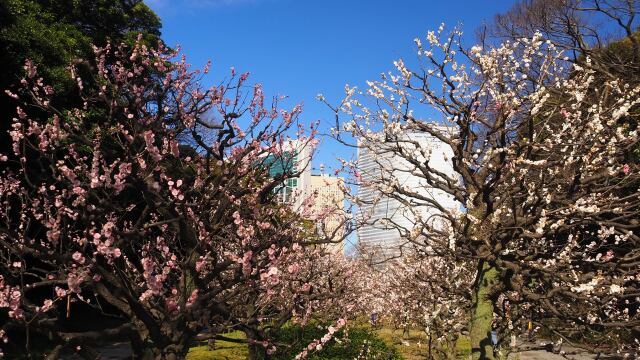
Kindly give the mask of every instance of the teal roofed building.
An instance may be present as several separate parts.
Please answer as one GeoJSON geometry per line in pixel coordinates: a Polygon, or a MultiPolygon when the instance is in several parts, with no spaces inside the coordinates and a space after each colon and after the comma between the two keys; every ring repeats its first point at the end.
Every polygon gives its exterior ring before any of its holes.
{"type": "MultiPolygon", "coordinates": [[[[275,179],[278,175],[297,173],[298,176],[286,179],[274,190],[279,203],[291,205],[292,209],[303,217],[316,223],[316,231],[320,237],[341,240],[344,234],[344,225],[346,220],[344,208],[344,195],[341,188],[343,182],[342,178],[311,174],[311,167],[312,145],[303,140],[292,140],[284,143],[276,152],[265,155],[261,161],[261,165],[266,167],[270,176],[275,179]]],[[[343,246],[341,242],[333,244],[326,244],[325,248],[336,255],[343,256],[343,246]]]]}
{"type": "Polygon", "coordinates": [[[265,157],[263,164],[268,167],[270,177],[276,177],[284,173],[299,173],[299,176],[287,179],[275,190],[278,195],[278,202],[283,203],[290,204],[296,209],[300,207],[307,193],[306,189],[311,177],[311,168],[310,163],[312,151],[308,143],[298,140],[292,140],[284,143],[278,154],[270,154],[265,157]]]}

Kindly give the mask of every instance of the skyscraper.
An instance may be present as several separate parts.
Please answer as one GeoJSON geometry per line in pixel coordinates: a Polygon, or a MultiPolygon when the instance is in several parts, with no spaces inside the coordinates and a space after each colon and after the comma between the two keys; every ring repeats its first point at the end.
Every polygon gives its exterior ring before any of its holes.
{"type": "MultiPolygon", "coordinates": [[[[323,175],[312,175],[309,182],[308,191],[312,200],[310,206],[307,210],[306,216],[310,219],[315,221],[318,234],[324,237],[336,240],[341,240],[344,235],[345,216],[344,205],[345,196],[342,187],[344,182],[342,178],[321,174],[323,175]]],[[[341,242],[333,244],[327,244],[326,248],[330,251],[337,254],[343,254],[345,245],[341,242]]]]}
{"type": "Polygon", "coordinates": [[[290,204],[295,209],[299,209],[308,193],[306,189],[310,180],[311,174],[311,169],[310,164],[312,151],[311,145],[304,141],[295,139],[285,142],[279,152],[267,155],[262,162],[268,167],[270,176],[275,177],[283,173],[300,173],[297,177],[286,179],[275,191],[277,195],[279,203],[290,204]]]}
{"type": "MultiPolygon", "coordinates": [[[[418,201],[413,197],[404,196],[395,192],[389,196],[390,189],[384,185],[394,183],[397,187],[405,188],[421,196],[431,198],[448,210],[458,209],[460,206],[451,195],[430,186],[415,167],[404,158],[409,154],[422,161],[429,159],[429,166],[456,179],[451,160],[453,155],[452,150],[447,144],[426,133],[407,133],[399,141],[387,142],[375,142],[369,139],[360,140],[358,150],[358,167],[362,184],[358,190],[358,198],[362,201],[359,205],[358,220],[360,224],[357,231],[358,241],[361,246],[374,254],[374,261],[380,261],[400,255],[402,247],[406,245],[406,236],[417,222],[417,216],[422,222],[433,217],[437,210],[425,202],[418,201]],[[400,148],[404,156],[397,155],[400,148]]],[[[442,126],[439,130],[445,133],[454,131],[453,129],[442,126]]]]}
{"type": "MultiPolygon", "coordinates": [[[[311,175],[311,168],[310,164],[312,151],[310,143],[300,140],[292,140],[284,143],[277,153],[268,154],[261,160],[261,165],[268,167],[270,176],[275,177],[284,173],[300,173],[297,177],[287,179],[278,187],[274,191],[277,197],[277,201],[282,204],[287,204],[305,219],[315,222],[315,229],[320,237],[339,240],[343,237],[345,216],[344,207],[344,195],[341,186],[344,179],[325,175],[311,175]]],[[[324,245],[328,250],[337,254],[343,254],[343,243],[324,245]]]]}

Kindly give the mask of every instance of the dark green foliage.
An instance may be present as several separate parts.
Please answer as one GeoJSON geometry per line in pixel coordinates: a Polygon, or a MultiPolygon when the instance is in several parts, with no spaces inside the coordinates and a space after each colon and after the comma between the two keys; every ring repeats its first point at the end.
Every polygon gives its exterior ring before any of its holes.
{"type": "Polygon", "coordinates": [[[613,75],[623,79],[631,85],[637,85],[640,81],[640,28],[631,35],[613,42],[607,45],[598,55],[602,57],[601,61],[606,68],[607,71],[613,75]]]}
{"type": "MultiPolygon", "coordinates": [[[[70,87],[71,81],[65,73],[65,68],[73,58],[82,57],[91,51],[89,37],[83,34],[75,25],[57,21],[55,14],[45,11],[41,5],[34,1],[6,0],[0,6],[0,49],[0,60],[3,70],[0,74],[0,86],[2,90],[13,89],[22,76],[22,69],[25,59],[30,59],[39,64],[40,72],[54,85],[54,89],[59,92],[63,89],[70,87]]],[[[2,98],[7,98],[3,93],[2,98]]]]}
{"type": "Polygon", "coordinates": [[[7,133],[17,104],[3,92],[7,90],[17,91],[17,85],[22,77],[24,61],[28,58],[38,65],[38,73],[44,78],[44,82],[53,86],[56,94],[52,104],[61,111],[79,105],[82,101],[74,88],[74,81],[68,76],[67,68],[70,63],[83,63],[90,67],[90,60],[94,58],[92,44],[100,46],[109,41],[117,45],[122,42],[132,43],[140,32],[148,44],[159,41],[161,23],[158,17],[140,0],[1,0],[0,5],[0,65],[2,69],[0,75],[0,153],[9,154],[9,141],[7,133]]]}
{"type": "MultiPolygon", "coordinates": [[[[357,358],[361,353],[366,355],[362,356],[363,359],[390,360],[398,360],[403,359],[395,348],[390,347],[372,333],[366,329],[358,328],[338,331],[333,338],[327,342],[321,351],[317,352],[311,352],[307,359],[313,360],[330,359],[335,360],[352,359],[357,358]]],[[[287,326],[276,332],[274,340],[278,348],[277,352],[271,358],[275,360],[288,360],[292,359],[312,342],[323,337],[327,332],[326,328],[319,328],[315,326],[308,326],[304,327],[296,326],[287,326]]]]}
{"type": "Polygon", "coordinates": [[[138,33],[143,33],[150,40],[159,37],[160,20],[141,0],[39,0],[38,2],[49,12],[55,15],[58,20],[62,22],[75,25],[81,32],[89,37],[96,45],[101,46],[108,40],[119,42],[134,39],[138,33]]]}
{"type": "Polygon", "coordinates": [[[0,63],[4,67],[0,77],[0,87],[4,90],[14,84],[20,79],[22,66],[27,58],[39,65],[39,72],[59,91],[67,88],[70,81],[64,69],[74,60],[85,60],[93,58],[91,44],[104,45],[108,39],[115,43],[130,42],[141,32],[149,42],[160,38],[160,19],[140,0],[100,0],[96,1],[62,0],[5,0],[0,3],[0,63]]]}

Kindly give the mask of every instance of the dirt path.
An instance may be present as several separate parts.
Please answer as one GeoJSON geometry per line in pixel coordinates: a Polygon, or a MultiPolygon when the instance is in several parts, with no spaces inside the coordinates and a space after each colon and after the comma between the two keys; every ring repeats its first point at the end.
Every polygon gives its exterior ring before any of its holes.
{"type": "Polygon", "coordinates": [[[524,351],[513,354],[510,358],[522,360],[559,360],[563,359],[580,360],[594,360],[592,359],[607,360],[622,359],[621,357],[605,355],[602,355],[598,358],[596,354],[591,353],[578,349],[567,346],[563,346],[564,356],[556,354],[543,350],[536,350],[524,351]]]}
{"type": "Polygon", "coordinates": [[[536,350],[534,351],[529,351],[521,352],[516,354],[511,358],[522,360],[561,360],[565,360],[565,358],[559,355],[551,353],[546,351],[540,350],[536,350]]]}

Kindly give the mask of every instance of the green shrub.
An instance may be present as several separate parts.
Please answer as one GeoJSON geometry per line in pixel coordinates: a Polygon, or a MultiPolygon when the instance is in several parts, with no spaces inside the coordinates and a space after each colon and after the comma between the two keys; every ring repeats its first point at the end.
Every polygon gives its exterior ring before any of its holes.
{"type": "MultiPolygon", "coordinates": [[[[388,346],[372,332],[366,329],[358,328],[353,328],[346,330],[341,330],[335,333],[333,338],[324,345],[321,351],[313,351],[307,358],[311,360],[336,360],[353,359],[357,358],[360,354],[365,354],[360,359],[383,360],[399,360],[403,359],[395,349],[388,346]]],[[[323,337],[327,332],[326,328],[322,328],[311,326],[302,327],[298,326],[288,326],[279,330],[275,335],[275,342],[279,344],[278,349],[272,358],[275,360],[288,360],[292,359],[312,342],[323,337]]]]}

